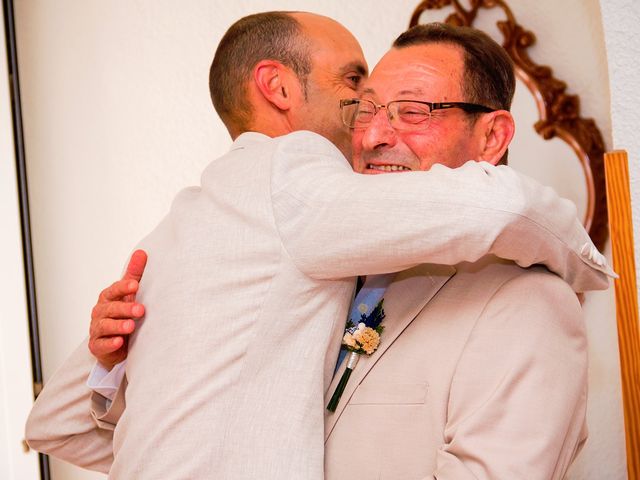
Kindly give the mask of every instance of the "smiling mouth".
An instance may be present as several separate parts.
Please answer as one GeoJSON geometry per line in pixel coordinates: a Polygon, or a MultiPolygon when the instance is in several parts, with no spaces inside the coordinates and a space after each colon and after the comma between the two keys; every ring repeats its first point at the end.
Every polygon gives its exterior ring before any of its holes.
{"type": "Polygon", "coordinates": [[[381,165],[367,164],[367,169],[387,172],[406,171],[411,171],[411,169],[407,167],[399,165],[381,165]]]}

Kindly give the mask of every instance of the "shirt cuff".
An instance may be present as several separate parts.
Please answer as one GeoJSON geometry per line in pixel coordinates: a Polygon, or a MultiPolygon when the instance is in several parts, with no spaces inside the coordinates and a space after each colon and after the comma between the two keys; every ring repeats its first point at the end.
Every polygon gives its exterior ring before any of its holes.
{"type": "Polygon", "coordinates": [[[87,387],[111,401],[113,401],[116,392],[123,380],[125,373],[126,360],[124,360],[117,364],[109,371],[98,362],[95,363],[90,373],[87,383],[87,387]]]}

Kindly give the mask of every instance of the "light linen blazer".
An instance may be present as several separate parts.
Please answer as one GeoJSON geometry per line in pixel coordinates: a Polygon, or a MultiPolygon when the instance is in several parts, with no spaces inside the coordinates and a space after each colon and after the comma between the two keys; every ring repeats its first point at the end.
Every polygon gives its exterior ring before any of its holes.
{"type": "MultiPolygon", "coordinates": [[[[542,268],[524,269],[488,258],[479,263],[461,265],[452,278],[453,267],[425,265],[400,273],[385,293],[385,326],[380,347],[372,356],[360,358],[336,412],[325,415],[325,464],[327,480],[355,478],[366,480],[561,480],[586,438],[587,346],[585,327],[577,297],[565,283],[542,268]]],[[[344,368],[344,364],[336,375],[324,402],[328,400],[344,368]]]]}
{"type": "MultiPolygon", "coordinates": [[[[593,246],[576,217],[574,205],[510,169],[471,162],[456,170],[436,166],[429,172],[412,172],[400,175],[370,176],[355,174],[339,151],[328,140],[307,131],[272,139],[254,132],[241,135],[228,154],[212,162],[202,174],[201,186],[184,190],[177,196],[168,215],[140,245],[150,254],[138,299],[147,306],[146,315],[131,340],[127,369],[126,407],[113,434],[112,478],[319,479],[323,477],[323,397],[330,383],[356,275],[396,271],[426,262],[450,264],[476,260],[488,252],[527,265],[545,263],[579,290],[607,287],[608,267],[598,266],[584,254],[593,246]]],[[[39,398],[27,426],[27,437],[34,448],[78,462],[85,462],[69,451],[82,436],[61,443],[56,419],[46,416],[70,400],[57,388],[69,380],[64,373],[50,382],[39,398]]],[[[62,367],[76,373],[74,364],[62,367]]]]}

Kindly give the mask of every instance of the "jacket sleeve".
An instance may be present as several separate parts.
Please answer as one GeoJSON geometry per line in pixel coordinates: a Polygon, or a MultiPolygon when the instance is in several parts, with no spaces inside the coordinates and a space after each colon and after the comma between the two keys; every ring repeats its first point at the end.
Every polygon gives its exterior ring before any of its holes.
{"type": "Polygon", "coordinates": [[[88,350],[87,341],[83,342],[49,380],[35,402],[26,424],[25,438],[30,447],[37,451],[51,455],[81,467],[107,473],[113,461],[113,427],[123,408],[123,395],[126,383],[120,387],[110,408],[106,409],[106,399],[100,395],[91,391],[85,384],[95,360],[88,350]]]}
{"type": "Polygon", "coordinates": [[[420,171],[381,175],[355,174],[336,148],[325,139],[309,132],[297,132],[281,138],[272,160],[272,200],[275,223],[286,251],[300,270],[313,278],[326,279],[399,271],[421,263],[457,264],[463,261],[474,261],[489,253],[513,261],[524,267],[541,263],[563,278],[577,291],[607,288],[607,275],[614,275],[592,243],[577,217],[575,206],[570,201],[562,199],[549,187],[545,187],[505,166],[495,167],[486,163],[469,162],[455,170],[438,164],[426,172],[420,171]]]}
{"type": "Polygon", "coordinates": [[[430,480],[479,480],[515,478],[561,480],[586,439],[587,345],[585,326],[576,296],[559,278],[544,272],[531,273],[509,280],[495,293],[478,320],[461,355],[452,381],[443,443],[437,452],[437,468],[430,480]]]}

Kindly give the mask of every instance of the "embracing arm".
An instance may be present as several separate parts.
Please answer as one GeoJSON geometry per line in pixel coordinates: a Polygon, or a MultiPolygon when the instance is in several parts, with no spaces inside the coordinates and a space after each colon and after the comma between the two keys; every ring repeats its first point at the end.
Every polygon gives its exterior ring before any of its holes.
{"type": "Polygon", "coordinates": [[[570,201],[562,199],[551,189],[521,175],[508,167],[495,167],[486,163],[470,162],[457,169],[436,165],[426,172],[418,171],[384,175],[364,175],[354,173],[332,145],[323,138],[308,132],[298,132],[282,138],[273,159],[272,194],[275,221],[285,248],[299,269],[313,278],[336,278],[401,270],[420,263],[456,264],[463,261],[474,261],[489,253],[525,266],[541,263],[564,278],[577,291],[607,288],[606,274],[612,273],[592,243],[577,217],[575,207],[570,201]]]}
{"type": "MultiPolygon", "coordinates": [[[[87,377],[96,360],[89,352],[85,340],[47,383],[37,399],[27,420],[25,437],[30,447],[37,451],[51,455],[81,467],[107,473],[113,460],[112,442],[113,430],[99,427],[91,412],[92,408],[92,392],[86,385],[87,377]]],[[[95,401],[100,402],[100,396],[94,393],[95,401]]]]}
{"type": "Polygon", "coordinates": [[[429,479],[448,480],[469,480],[513,478],[561,480],[586,439],[587,345],[584,321],[575,294],[558,278],[546,272],[532,270],[505,283],[489,302],[471,334],[461,356],[452,382],[443,445],[437,450],[437,469],[429,479]]]}
{"type": "Polygon", "coordinates": [[[125,378],[114,393],[112,402],[108,403],[106,398],[87,387],[87,377],[98,360],[106,369],[111,369],[113,365],[124,360],[127,355],[128,336],[135,328],[135,320],[144,314],[143,306],[135,302],[135,295],[146,264],[146,253],[138,249],[132,256],[122,278],[102,291],[92,312],[89,340],[82,343],[47,383],[35,402],[26,425],[26,440],[33,449],[59,458],[82,467],[107,473],[113,460],[112,443],[113,429],[124,409],[125,378]]]}
{"type": "Polygon", "coordinates": [[[144,306],[136,302],[136,295],[147,261],[147,253],[142,250],[135,250],[130,258],[122,278],[100,292],[97,303],[92,309],[89,342],[89,349],[99,363],[109,370],[116,364],[126,359],[128,352],[128,339],[135,329],[135,320],[141,318],[144,314],[144,306]]]}

